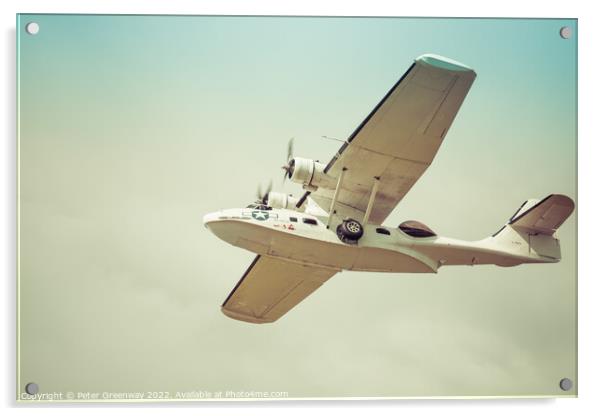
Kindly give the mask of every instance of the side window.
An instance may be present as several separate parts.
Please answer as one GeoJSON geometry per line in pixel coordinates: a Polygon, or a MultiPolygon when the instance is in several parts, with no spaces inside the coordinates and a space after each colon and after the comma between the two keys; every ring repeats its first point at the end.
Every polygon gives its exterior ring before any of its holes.
{"type": "Polygon", "coordinates": [[[389,235],[390,235],[390,231],[384,228],[379,228],[381,227],[377,228],[376,229],[376,233],[380,234],[389,235]]]}
{"type": "Polygon", "coordinates": [[[290,217],[290,221],[293,222],[298,222],[297,218],[295,217],[290,217]]]}
{"type": "Polygon", "coordinates": [[[313,225],[317,225],[317,221],[315,219],[307,218],[303,218],[303,223],[313,225]]]}

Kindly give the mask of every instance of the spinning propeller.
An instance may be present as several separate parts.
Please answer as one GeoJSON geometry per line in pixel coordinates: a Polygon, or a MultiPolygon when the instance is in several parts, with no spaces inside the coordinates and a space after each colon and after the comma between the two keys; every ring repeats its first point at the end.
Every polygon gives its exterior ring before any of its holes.
{"type": "Polygon", "coordinates": [[[282,169],[285,171],[283,179],[283,183],[285,181],[288,176],[289,180],[292,176],[294,169],[295,165],[295,161],[293,157],[293,148],[294,138],[291,138],[288,143],[287,154],[287,160],[286,165],[282,166],[282,169]]]}
{"type": "Polygon", "coordinates": [[[257,192],[257,199],[256,203],[266,205],[268,204],[268,198],[272,188],[272,182],[271,180],[265,192],[262,192],[261,185],[258,185],[257,192]]]}

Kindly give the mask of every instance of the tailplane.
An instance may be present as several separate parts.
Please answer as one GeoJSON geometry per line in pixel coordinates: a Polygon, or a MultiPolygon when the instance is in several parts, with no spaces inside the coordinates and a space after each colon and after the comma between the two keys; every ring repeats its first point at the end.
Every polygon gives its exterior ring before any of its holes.
{"type": "Polygon", "coordinates": [[[552,194],[542,200],[533,199],[525,201],[504,227],[493,236],[494,241],[508,251],[531,257],[536,261],[553,262],[560,260],[561,256],[559,240],[554,236],[557,230],[573,212],[574,206],[572,199],[564,195],[552,194]]]}

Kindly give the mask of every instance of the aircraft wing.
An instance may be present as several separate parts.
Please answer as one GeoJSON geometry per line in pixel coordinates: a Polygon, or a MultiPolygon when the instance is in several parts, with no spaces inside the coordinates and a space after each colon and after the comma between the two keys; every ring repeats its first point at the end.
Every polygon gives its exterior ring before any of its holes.
{"type": "MultiPolygon", "coordinates": [[[[476,76],[473,70],[460,63],[434,55],[424,55],[416,59],[414,63],[352,134],[323,171],[336,179],[345,167],[345,174],[335,209],[338,216],[362,220],[367,207],[375,177],[380,178],[378,188],[369,223],[381,224],[428,167],[434,158],[476,76]]],[[[321,188],[314,192],[306,192],[301,203],[311,194],[312,199],[328,213],[334,191],[321,188]]]]}
{"type": "Polygon", "coordinates": [[[265,323],[274,322],[294,307],[318,288],[338,271],[330,269],[303,265],[275,258],[258,255],[254,260],[222,305],[222,313],[234,319],[255,323],[265,323]]]}

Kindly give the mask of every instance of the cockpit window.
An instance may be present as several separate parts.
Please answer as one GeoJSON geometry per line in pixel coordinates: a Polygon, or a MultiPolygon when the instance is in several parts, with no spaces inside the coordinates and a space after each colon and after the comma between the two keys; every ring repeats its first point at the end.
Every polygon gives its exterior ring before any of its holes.
{"type": "Polygon", "coordinates": [[[263,204],[251,204],[247,206],[247,208],[251,208],[257,210],[273,210],[271,209],[273,208],[263,204]]]}
{"type": "Polygon", "coordinates": [[[424,224],[417,221],[406,221],[399,225],[399,229],[403,232],[413,237],[423,238],[424,237],[431,237],[436,236],[436,233],[424,224]]]}

